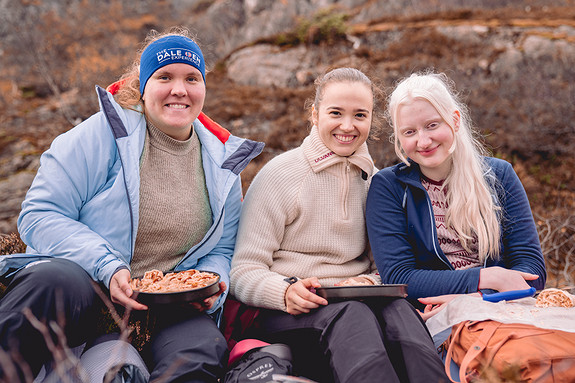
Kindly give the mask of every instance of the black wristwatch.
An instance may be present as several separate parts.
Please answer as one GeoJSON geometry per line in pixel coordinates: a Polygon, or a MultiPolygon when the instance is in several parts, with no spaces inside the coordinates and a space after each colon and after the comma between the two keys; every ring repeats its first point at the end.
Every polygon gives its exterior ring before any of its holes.
{"type": "Polygon", "coordinates": [[[295,283],[299,280],[297,277],[293,276],[291,277],[286,278],[283,280],[287,282],[291,285],[295,283]]]}

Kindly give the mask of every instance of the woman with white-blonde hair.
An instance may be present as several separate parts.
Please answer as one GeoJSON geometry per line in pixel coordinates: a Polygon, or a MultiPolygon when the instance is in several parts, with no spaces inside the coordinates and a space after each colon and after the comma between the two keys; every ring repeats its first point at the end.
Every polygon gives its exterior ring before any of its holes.
{"type": "Polygon", "coordinates": [[[258,314],[245,336],[272,342],[286,343],[294,352],[294,371],[320,382],[446,382],[447,378],[426,328],[417,312],[405,299],[358,299],[341,301],[325,299],[316,288],[339,286],[379,285],[380,279],[369,250],[365,225],[365,201],[371,176],[375,169],[366,141],[377,125],[377,87],[363,72],[354,68],[335,68],[316,80],[316,93],[310,112],[312,126],[309,134],[299,147],[275,157],[262,168],[249,187],[242,210],[237,241],[230,274],[230,293],[242,303],[258,310],[258,314]]]}
{"type": "Polygon", "coordinates": [[[401,81],[389,96],[388,117],[394,129],[393,137],[396,153],[402,162],[379,172],[373,177],[367,200],[366,215],[368,234],[375,260],[384,283],[407,283],[409,296],[425,305],[424,320],[435,313],[457,294],[475,293],[487,289],[500,292],[545,287],[546,271],[537,232],[525,191],[511,164],[503,160],[485,156],[485,150],[475,138],[466,106],[459,101],[453,84],[445,74],[429,73],[416,73],[401,81]]]}

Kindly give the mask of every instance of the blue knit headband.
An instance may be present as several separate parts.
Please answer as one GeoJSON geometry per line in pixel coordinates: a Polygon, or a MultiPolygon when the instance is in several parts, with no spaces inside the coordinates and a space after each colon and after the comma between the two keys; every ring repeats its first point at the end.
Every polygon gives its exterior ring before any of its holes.
{"type": "Polygon", "coordinates": [[[155,71],[164,66],[175,63],[182,63],[191,65],[200,71],[205,83],[205,62],[201,51],[198,45],[190,39],[179,35],[171,35],[159,39],[150,44],[142,53],[140,61],[140,93],[143,95],[146,84],[149,79],[155,71]]]}

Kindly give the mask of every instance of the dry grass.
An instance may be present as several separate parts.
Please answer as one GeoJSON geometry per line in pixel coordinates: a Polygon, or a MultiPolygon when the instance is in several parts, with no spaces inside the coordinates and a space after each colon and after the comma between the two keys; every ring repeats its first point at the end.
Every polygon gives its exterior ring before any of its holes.
{"type": "Polygon", "coordinates": [[[21,241],[19,235],[16,233],[12,233],[8,234],[0,234],[0,255],[9,254],[24,253],[26,249],[26,245],[21,241]]]}

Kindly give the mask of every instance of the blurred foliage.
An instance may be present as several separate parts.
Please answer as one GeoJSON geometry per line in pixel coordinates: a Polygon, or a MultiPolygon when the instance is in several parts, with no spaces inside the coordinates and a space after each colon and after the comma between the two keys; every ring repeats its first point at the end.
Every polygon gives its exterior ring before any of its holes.
{"type": "MultiPolygon", "coordinates": [[[[575,92],[575,66],[566,58],[567,46],[575,40],[569,28],[575,27],[575,7],[517,8],[492,0],[489,7],[450,11],[447,3],[433,1],[425,10],[412,7],[400,14],[362,24],[353,21],[362,10],[327,7],[298,20],[289,32],[258,41],[285,46],[307,46],[305,69],[312,76],[331,65],[359,66],[386,88],[411,72],[431,68],[448,73],[459,89],[485,142],[497,157],[510,161],[524,185],[534,212],[545,219],[571,214],[575,208],[575,159],[572,155],[574,148],[573,104],[575,92]],[[507,34],[515,36],[511,47],[493,44],[492,36],[507,34]],[[531,55],[525,54],[526,39],[532,40],[531,55]],[[546,49],[533,50],[533,41],[546,49]],[[548,43],[565,42],[563,49],[548,43]],[[527,33],[524,25],[532,25],[527,33]]],[[[133,60],[142,40],[150,29],[164,30],[168,26],[180,24],[194,27],[191,13],[181,13],[167,1],[158,1],[152,13],[141,10],[150,0],[135,2],[84,0],[68,0],[64,7],[54,0],[15,0],[0,13],[0,32],[5,31],[0,42],[0,63],[4,76],[0,76],[0,151],[2,170],[16,154],[6,149],[26,140],[38,152],[44,151],[55,136],[67,130],[96,111],[98,106],[93,90],[94,85],[106,86],[117,79],[133,60]]],[[[272,157],[299,144],[308,131],[308,112],[302,105],[313,93],[313,85],[307,82],[296,88],[243,86],[226,76],[226,59],[216,63],[208,78],[208,91],[204,111],[235,134],[266,142],[265,152],[251,162],[242,175],[245,192],[255,174],[272,157]]],[[[379,169],[397,162],[391,146],[383,136],[379,143],[370,143],[370,151],[379,169]]],[[[193,13],[208,12],[210,1],[201,0],[188,10],[193,13]]],[[[198,17],[208,19],[205,13],[198,17]]]]}
{"type": "MultiPolygon", "coordinates": [[[[20,253],[24,253],[26,249],[26,245],[21,241],[19,235],[16,233],[6,234],[0,234],[0,256],[3,255],[13,254],[20,253]]],[[[0,285],[0,297],[2,296],[6,288],[1,282],[0,285]]]]}
{"type": "MultiPolygon", "coordinates": [[[[134,12],[134,5],[117,0],[96,3],[92,0],[77,0],[64,7],[50,7],[48,2],[19,0],[12,5],[10,18],[6,14],[2,21],[15,31],[2,42],[3,57],[12,59],[11,65],[5,65],[9,80],[0,83],[0,89],[4,88],[13,92],[15,86],[19,89],[23,97],[46,97],[50,95],[58,96],[72,89],[78,89],[82,95],[96,84],[104,87],[118,78],[134,59],[140,43],[151,28],[161,24],[162,12],[142,15],[134,12]]],[[[91,112],[82,108],[61,109],[70,122],[91,112]]]]}
{"type": "Polygon", "coordinates": [[[279,34],[275,40],[276,44],[282,46],[295,46],[300,44],[317,45],[323,43],[332,44],[339,40],[345,40],[349,29],[346,23],[348,19],[348,14],[337,11],[336,8],[330,7],[319,11],[310,18],[301,19],[297,24],[293,31],[279,34]]]}
{"type": "Polygon", "coordinates": [[[26,246],[20,239],[19,235],[16,233],[11,233],[9,234],[0,234],[0,255],[23,253],[26,251],[26,246]]]}
{"type": "Polygon", "coordinates": [[[114,333],[119,334],[129,332],[128,339],[127,339],[138,351],[142,351],[144,347],[150,341],[152,332],[155,324],[155,319],[152,318],[149,310],[142,312],[132,312],[131,316],[127,319],[127,324],[121,323],[119,324],[114,321],[113,317],[108,308],[102,308],[98,320],[98,326],[96,331],[97,335],[110,334],[114,333]]]}

